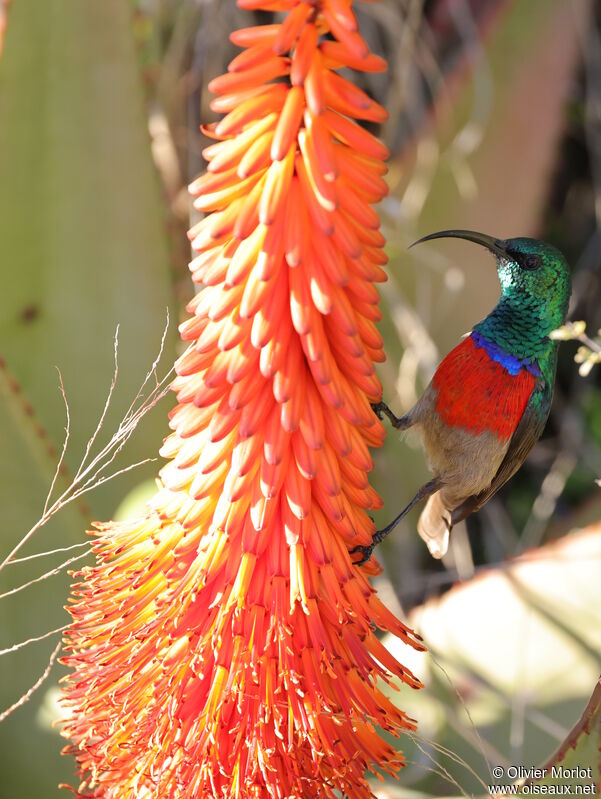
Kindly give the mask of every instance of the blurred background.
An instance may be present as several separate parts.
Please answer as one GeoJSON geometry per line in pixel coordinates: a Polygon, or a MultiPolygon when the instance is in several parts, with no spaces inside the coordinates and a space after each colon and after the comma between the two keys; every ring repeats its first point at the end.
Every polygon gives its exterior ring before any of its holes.
{"type": "MultiPolygon", "coordinates": [[[[241,13],[230,0],[105,0],[99,4],[71,0],[0,2],[0,188],[1,275],[0,310],[0,487],[4,520],[0,536],[0,563],[40,518],[62,447],[66,422],[57,366],[69,401],[69,445],[52,496],[59,497],[77,474],[114,378],[114,333],[119,324],[118,379],[93,452],[108,444],[148,372],[147,392],[168,372],[179,349],[176,327],[193,292],[187,269],[190,208],[185,185],[203,169],[200,123],[213,120],[206,85],[236,53],[227,36],[232,29],[271,21],[268,13],[241,13]],[[152,371],[169,313],[170,321],[156,374],[152,371]]],[[[445,228],[472,228],[501,238],[522,235],[541,237],[563,250],[574,271],[570,319],[585,320],[591,337],[601,328],[601,8],[600,0],[384,0],[356,4],[362,32],[373,50],[389,59],[390,72],[357,78],[391,113],[379,133],[392,152],[388,177],[391,192],[379,209],[389,245],[389,281],[381,287],[387,362],[379,368],[386,400],[397,413],[410,408],[442,357],[496,303],[499,284],[487,253],[460,241],[434,242],[407,252],[408,244],[425,233],[445,228]]],[[[484,509],[454,530],[450,552],[441,563],[432,560],[415,532],[414,515],[379,548],[384,572],[375,582],[388,604],[423,634],[431,652],[424,657],[388,642],[427,685],[417,695],[404,689],[395,700],[420,722],[419,735],[401,742],[409,763],[398,784],[386,782],[374,789],[383,797],[485,795],[490,765],[536,767],[556,750],[584,709],[601,671],[601,446],[601,367],[582,377],[574,360],[575,342],[562,344],[554,406],[544,436],[520,472],[484,509]]],[[[127,516],[150,494],[160,464],[154,460],[125,473],[66,505],[18,553],[19,562],[0,567],[0,717],[45,675],[30,700],[0,723],[0,797],[59,796],[58,782],[74,782],[73,763],[59,754],[63,742],[53,725],[61,668],[51,658],[65,623],[70,570],[89,562],[85,532],[92,520],[127,516]]],[[[411,498],[428,474],[417,440],[392,433],[375,457],[373,482],[385,502],[375,521],[380,528],[411,498]]],[[[168,397],[157,402],[105,475],[154,456],[167,429],[168,397]]]]}

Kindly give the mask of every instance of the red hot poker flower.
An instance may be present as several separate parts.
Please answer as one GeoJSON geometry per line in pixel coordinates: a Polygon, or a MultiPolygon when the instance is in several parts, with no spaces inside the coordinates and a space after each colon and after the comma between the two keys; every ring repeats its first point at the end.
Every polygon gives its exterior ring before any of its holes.
{"type": "Polygon", "coordinates": [[[413,647],[422,648],[413,634],[382,605],[364,575],[377,569],[373,561],[361,569],[353,564],[348,550],[369,542],[375,526],[367,513],[381,505],[366,476],[373,466],[368,448],[381,445],[384,432],[370,405],[382,396],[373,363],[384,358],[376,323],[380,318],[376,283],[385,279],[383,241],[373,204],[385,195],[385,147],[354,120],[383,121],[386,111],[336,71],[343,67],[376,72],[386,67],[360,36],[350,0],[238,0],[241,7],[287,12],[284,22],[236,31],[231,40],[243,49],[224,75],[212,81],[213,108],[225,116],[208,131],[218,140],[205,150],[208,172],[191,185],[196,208],[208,214],[191,229],[193,279],[204,287],[187,307],[192,317],[180,327],[183,340],[191,343],[177,363],[177,406],[171,414],[172,433],[161,452],[172,460],[161,471],[161,487],[145,517],[134,522],[101,524],[95,546],[99,565],[83,571],[73,591],[65,661],[72,669],[64,693],[70,716],[64,728],[84,778],[78,794],[109,799],[274,798],[371,796],[364,771],[377,767],[395,773],[403,757],[379,737],[376,726],[395,734],[414,724],[382,694],[378,682],[396,677],[415,688],[420,683],[384,649],[373,629],[391,630],[413,647]]]}

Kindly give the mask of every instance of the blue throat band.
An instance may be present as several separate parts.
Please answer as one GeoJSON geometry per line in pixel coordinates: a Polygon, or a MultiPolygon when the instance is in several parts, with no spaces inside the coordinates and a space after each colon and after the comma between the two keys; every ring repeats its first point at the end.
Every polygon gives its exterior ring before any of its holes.
{"type": "Polygon", "coordinates": [[[534,361],[527,359],[521,359],[505,351],[497,344],[487,339],[476,332],[472,332],[471,336],[476,346],[484,348],[491,359],[499,363],[512,375],[517,375],[523,367],[537,378],[541,375],[540,369],[534,361]]]}

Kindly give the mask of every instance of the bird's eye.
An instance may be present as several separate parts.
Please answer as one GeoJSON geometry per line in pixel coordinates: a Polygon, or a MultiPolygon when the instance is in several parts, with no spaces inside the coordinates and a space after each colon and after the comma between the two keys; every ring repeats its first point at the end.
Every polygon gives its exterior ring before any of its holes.
{"type": "Polygon", "coordinates": [[[521,262],[523,267],[528,270],[533,270],[537,268],[540,264],[540,259],[537,255],[529,254],[523,258],[521,262]]]}

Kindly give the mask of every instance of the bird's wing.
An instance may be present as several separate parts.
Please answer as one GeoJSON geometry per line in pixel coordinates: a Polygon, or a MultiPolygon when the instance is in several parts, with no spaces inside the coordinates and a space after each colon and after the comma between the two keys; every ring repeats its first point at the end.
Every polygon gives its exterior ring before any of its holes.
{"type": "Polygon", "coordinates": [[[546,381],[542,377],[537,379],[525,410],[512,436],[505,456],[498,470],[489,487],[480,493],[467,498],[462,504],[453,510],[451,517],[452,525],[456,524],[481,507],[509,480],[520,467],[530,451],[543,432],[549,413],[552,395],[552,390],[546,381]]]}

